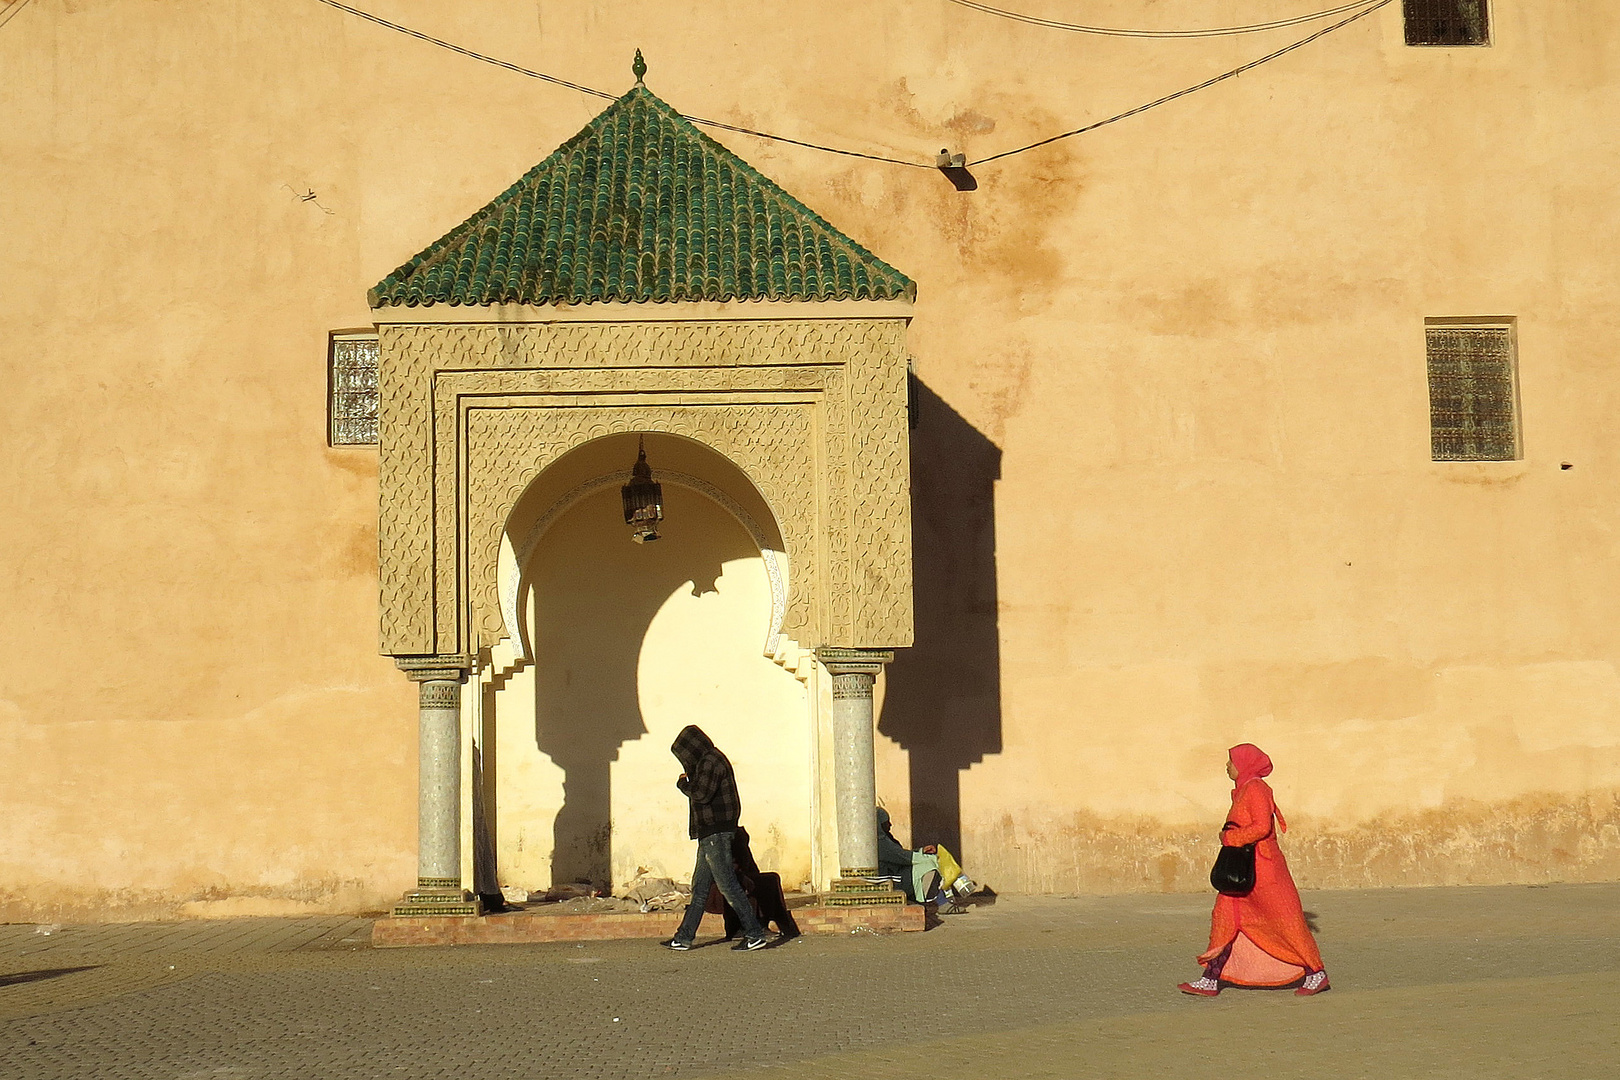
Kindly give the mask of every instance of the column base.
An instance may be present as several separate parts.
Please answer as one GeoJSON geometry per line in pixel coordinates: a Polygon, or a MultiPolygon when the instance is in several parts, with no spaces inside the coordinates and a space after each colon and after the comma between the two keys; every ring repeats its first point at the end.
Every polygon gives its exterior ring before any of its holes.
{"type": "Polygon", "coordinates": [[[458,881],[451,879],[419,879],[418,888],[404,894],[401,902],[392,909],[391,914],[396,917],[463,916],[479,916],[483,914],[482,902],[480,898],[461,889],[458,881]]]}
{"type": "Polygon", "coordinates": [[[845,876],[833,880],[830,892],[823,896],[823,902],[830,907],[876,906],[881,905],[904,905],[907,901],[905,893],[886,881],[874,882],[862,876],[845,876]]]}

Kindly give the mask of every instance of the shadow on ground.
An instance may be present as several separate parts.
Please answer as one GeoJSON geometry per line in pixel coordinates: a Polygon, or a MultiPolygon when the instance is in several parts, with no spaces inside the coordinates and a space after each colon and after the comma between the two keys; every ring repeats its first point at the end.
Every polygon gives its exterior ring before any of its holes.
{"type": "Polygon", "coordinates": [[[43,981],[79,972],[96,969],[102,965],[82,965],[78,966],[45,969],[7,974],[0,974],[0,987],[43,981]]]}

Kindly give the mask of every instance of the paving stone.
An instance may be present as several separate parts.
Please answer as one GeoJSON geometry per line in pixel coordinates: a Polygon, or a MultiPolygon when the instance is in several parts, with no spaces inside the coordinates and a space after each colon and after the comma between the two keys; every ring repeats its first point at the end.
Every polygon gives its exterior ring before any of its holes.
{"type": "Polygon", "coordinates": [[[1335,989],[1319,998],[1230,991],[1211,1001],[1176,994],[1208,932],[1205,897],[1012,898],[953,917],[925,934],[808,936],[748,955],[714,943],[677,955],[644,940],[372,950],[359,940],[361,919],[255,920],[254,925],[136,926],[45,936],[0,926],[0,1080],[99,1077],[556,1077],[910,1077],[917,1074],[1002,1077],[1160,1076],[1239,1072],[1288,1077],[1594,1077],[1611,1075],[1620,1023],[1606,993],[1620,971],[1620,885],[1540,888],[1401,890],[1308,894],[1335,989]]]}

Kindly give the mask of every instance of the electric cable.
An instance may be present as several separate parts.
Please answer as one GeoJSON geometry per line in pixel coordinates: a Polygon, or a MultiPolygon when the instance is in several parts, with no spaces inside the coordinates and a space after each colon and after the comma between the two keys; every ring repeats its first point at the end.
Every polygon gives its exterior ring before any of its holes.
{"type": "Polygon", "coordinates": [[[30,2],[30,0],[16,0],[0,20],[0,28],[2,28],[18,15],[30,2]]]}
{"type": "Polygon", "coordinates": [[[1306,37],[1248,63],[1194,85],[1097,122],[1013,149],[968,162],[968,168],[1005,158],[1097,129],[1134,116],[1230,79],[1301,48],[1335,31],[1352,24],[1387,6],[1394,0],[1378,0],[1366,8],[1347,18],[1323,28],[1306,37]]]}
{"type": "MultiPolygon", "coordinates": [[[[1360,7],[1356,13],[1246,64],[1114,116],[1030,144],[968,162],[967,167],[989,163],[1088,132],[1134,116],[1231,79],[1303,47],[1331,33],[1368,16],[1388,5],[1393,0],[1361,0],[1329,11],[1267,25],[1263,28],[1294,24],[1360,7]]],[[[336,0],[317,1],[388,29],[513,72],[607,100],[618,100],[616,95],[492,57],[390,21],[336,0]]],[[[691,123],[827,153],[922,169],[935,169],[931,164],[832,147],[687,114],[679,114],[691,123]]],[[[949,0],[973,7],[983,7],[967,0],[949,0]]],[[[1248,28],[1227,28],[1247,32],[1248,28]]]]}
{"type": "Polygon", "coordinates": [[[1038,17],[995,7],[972,0],[946,0],[951,3],[987,14],[1037,26],[1091,35],[1153,39],[1189,39],[1239,35],[1285,28],[1335,16],[1362,6],[1367,0],[1354,0],[1334,8],[1281,20],[1239,26],[1178,30],[1161,30],[1114,28],[1071,23],[1038,17]]]}
{"type": "MultiPolygon", "coordinates": [[[[335,0],[317,1],[372,23],[457,53],[519,74],[610,101],[616,100],[619,96],[489,56],[393,22],[335,0]]],[[[820,151],[916,168],[933,169],[934,165],[822,145],[687,114],[681,114],[683,118],[695,124],[820,151]]]]}

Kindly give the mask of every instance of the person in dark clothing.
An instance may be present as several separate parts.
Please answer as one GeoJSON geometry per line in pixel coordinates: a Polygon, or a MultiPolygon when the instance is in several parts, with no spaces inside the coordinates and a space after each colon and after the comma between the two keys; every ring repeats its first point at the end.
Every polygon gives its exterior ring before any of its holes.
{"type": "MultiPolygon", "coordinates": [[[[774,922],[781,937],[785,940],[799,936],[800,932],[786,903],[779,873],[761,872],[752,854],[747,830],[739,825],[734,835],[732,850],[733,866],[743,890],[751,902],[762,926],[774,922]]],[[[741,928],[741,918],[735,909],[723,898],[717,886],[711,886],[705,910],[712,914],[723,914],[727,941],[733,939],[741,928]]]]}
{"type": "Polygon", "coordinates": [[[880,807],[876,809],[879,874],[893,880],[912,902],[935,905],[939,915],[960,914],[967,909],[954,903],[941,878],[937,845],[927,845],[915,852],[906,848],[893,836],[891,818],[886,809],[880,807]]]}
{"type": "Polygon", "coordinates": [[[682,921],[673,938],[662,944],[676,951],[689,951],[701,922],[711,885],[715,885],[740,918],[744,936],[734,949],[750,951],[762,948],[769,943],[754,907],[742,889],[733,866],[732,847],[741,812],[741,804],[731,764],[699,727],[690,724],[681,731],[670,748],[684,769],[676,784],[689,800],[689,835],[699,843],[692,881],[692,895],[682,921]]]}

